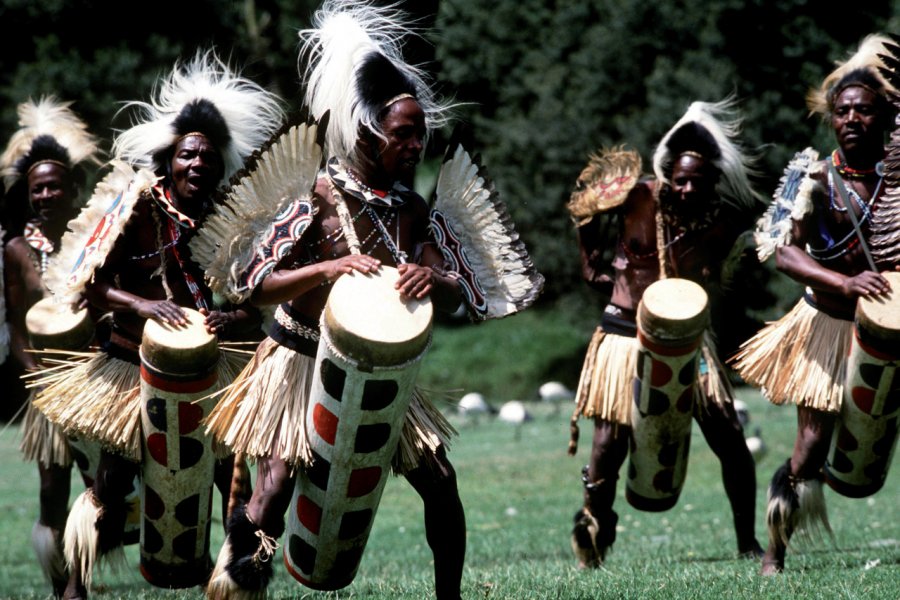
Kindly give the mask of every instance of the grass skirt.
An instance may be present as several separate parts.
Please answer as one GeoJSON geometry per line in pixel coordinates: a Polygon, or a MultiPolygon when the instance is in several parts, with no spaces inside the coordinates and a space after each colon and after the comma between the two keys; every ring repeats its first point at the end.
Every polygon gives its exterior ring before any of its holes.
{"type": "MultiPolygon", "coordinates": [[[[595,331],[586,354],[576,395],[576,408],[574,417],[599,419],[627,426],[631,425],[633,390],[639,346],[637,338],[609,333],[598,327],[595,331]]],[[[706,331],[701,352],[708,368],[705,376],[698,375],[699,384],[695,387],[695,403],[702,407],[713,401],[720,405],[733,402],[733,394],[722,364],[717,357],[711,335],[706,331]]]]}
{"type": "Polygon", "coordinates": [[[774,404],[790,403],[832,413],[840,412],[849,350],[852,338],[853,322],[834,318],[814,308],[801,299],[790,312],[778,321],[769,324],[744,344],[733,359],[736,370],[747,383],[761,388],[763,394],[774,404]]]}
{"type": "MultiPolygon", "coordinates": [[[[228,389],[207,420],[207,431],[234,451],[254,458],[275,456],[294,466],[310,465],[312,455],[306,435],[306,414],[312,383],[315,359],[280,345],[269,337],[259,345],[255,355],[228,389]]],[[[427,461],[441,445],[446,445],[456,432],[439,410],[417,390],[407,411],[398,449],[393,461],[394,472],[405,473],[427,461]]]]}
{"type": "MultiPolygon", "coordinates": [[[[140,461],[142,444],[141,419],[140,366],[127,361],[112,357],[104,351],[69,353],[69,360],[57,360],[55,365],[38,373],[30,385],[44,387],[36,394],[33,404],[53,423],[63,430],[98,442],[107,450],[121,454],[131,460],[140,461]]],[[[218,377],[212,392],[220,391],[231,382],[246,361],[239,353],[223,351],[218,364],[218,377]]]]}
{"type": "Polygon", "coordinates": [[[27,403],[22,425],[22,439],[20,445],[20,450],[25,461],[38,461],[45,469],[52,466],[71,467],[73,460],[67,438],[60,427],[51,422],[34,406],[33,402],[36,392],[32,391],[27,403]]]}

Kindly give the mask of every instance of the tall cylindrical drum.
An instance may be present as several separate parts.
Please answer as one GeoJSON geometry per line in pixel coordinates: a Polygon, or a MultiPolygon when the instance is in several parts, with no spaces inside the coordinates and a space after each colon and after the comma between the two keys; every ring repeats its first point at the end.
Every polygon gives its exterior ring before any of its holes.
{"type": "Polygon", "coordinates": [[[146,321],[140,346],[143,453],[142,476],[141,571],[146,580],[156,586],[173,588],[192,587],[206,582],[211,569],[209,544],[215,459],[211,443],[201,424],[215,405],[216,398],[207,398],[216,382],[216,369],[219,353],[216,337],[206,331],[203,314],[190,309],[184,309],[189,318],[187,326],[180,328],[165,326],[153,320],[146,321]]]}
{"type": "Polygon", "coordinates": [[[321,319],[321,334],[306,421],[306,431],[314,458],[311,465],[299,471],[289,513],[283,556],[289,572],[303,584],[318,590],[335,590],[347,586],[356,574],[398,443],[420,361],[431,340],[432,307],[429,299],[402,301],[394,286],[399,276],[397,269],[382,267],[375,275],[356,273],[341,276],[333,287],[321,319]]]}
{"type": "Polygon", "coordinates": [[[632,432],[626,494],[627,501],[638,510],[663,511],[675,506],[686,476],[696,379],[703,333],[709,322],[707,295],[701,286],[689,280],[673,278],[655,282],[645,290],[637,311],[637,333],[639,345],[632,409],[632,432]]]}
{"type": "Polygon", "coordinates": [[[900,376],[897,369],[900,364],[900,272],[884,273],[893,289],[887,296],[859,298],[857,307],[840,416],[833,435],[825,469],[826,482],[836,491],[845,496],[856,498],[872,495],[882,487],[886,478],[896,446],[900,421],[900,376]]]}

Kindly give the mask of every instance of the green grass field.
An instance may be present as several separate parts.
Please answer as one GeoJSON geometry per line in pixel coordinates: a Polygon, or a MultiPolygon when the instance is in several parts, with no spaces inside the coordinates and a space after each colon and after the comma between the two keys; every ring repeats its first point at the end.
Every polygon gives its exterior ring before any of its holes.
{"type": "MultiPolygon", "coordinates": [[[[835,538],[793,550],[788,557],[788,573],[774,578],[759,578],[757,562],[737,559],[733,530],[717,462],[695,425],[686,485],[677,506],[665,513],[643,513],[628,507],[620,484],[616,508],[620,515],[618,540],[603,570],[578,571],[569,546],[570,518],[581,503],[580,469],[587,457],[590,429],[583,427],[578,457],[566,456],[570,405],[554,407],[531,402],[534,419],[519,428],[489,418],[474,422],[453,416],[460,433],[451,450],[467,515],[468,546],[462,593],[466,598],[521,599],[657,598],[661,599],[778,598],[900,598],[900,477],[896,464],[884,488],[873,497],[852,501],[825,490],[835,538]]],[[[341,592],[315,593],[292,580],[278,560],[269,598],[416,599],[432,597],[432,557],[425,542],[420,501],[403,479],[389,481],[355,582],[341,592]]],[[[14,426],[0,435],[0,598],[48,598],[50,585],[43,583],[30,546],[30,531],[37,514],[37,474],[33,466],[21,462],[17,451],[18,431],[14,426]]],[[[463,332],[452,332],[432,349],[436,354],[464,352],[459,361],[482,366],[473,379],[495,380],[488,397],[496,404],[505,399],[526,396],[534,382],[505,363],[493,369],[499,349],[507,362],[517,362],[528,341],[516,341],[505,325],[489,331],[494,342],[493,356],[470,341],[466,346],[463,332]],[[509,376],[508,384],[509,394],[504,397],[502,381],[509,376]]],[[[757,537],[765,538],[762,520],[766,485],[774,470],[789,455],[794,435],[794,409],[771,406],[754,391],[744,387],[739,394],[751,407],[751,430],[758,425],[769,449],[757,465],[757,537]]],[[[127,547],[128,569],[121,573],[98,572],[94,598],[202,598],[201,589],[170,591],[152,588],[139,575],[137,547],[127,547]]],[[[588,340],[585,331],[575,336],[533,340],[551,354],[570,355],[588,340]]],[[[220,521],[213,525],[212,547],[216,553],[224,538],[220,521]]],[[[455,385],[457,398],[466,388],[429,375],[430,386],[455,385]]],[[[436,372],[453,362],[449,356],[437,356],[436,372]]]]}

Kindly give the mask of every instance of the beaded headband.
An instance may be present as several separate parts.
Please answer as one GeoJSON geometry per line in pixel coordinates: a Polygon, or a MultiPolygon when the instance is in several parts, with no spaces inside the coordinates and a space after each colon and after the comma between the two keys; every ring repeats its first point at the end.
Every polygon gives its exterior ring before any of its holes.
{"type": "Polygon", "coordinates": [[[389,107],[399,101],[407,98],[415,100],[415,95],[408,93],[402,93],[393,97],[382,103],[381,108],[383,110],[389,107]]]}

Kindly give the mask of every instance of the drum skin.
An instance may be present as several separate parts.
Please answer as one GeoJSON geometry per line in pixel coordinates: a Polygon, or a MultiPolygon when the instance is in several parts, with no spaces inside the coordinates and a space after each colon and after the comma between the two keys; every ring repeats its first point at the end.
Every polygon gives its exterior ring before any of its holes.
{"type": "Polygon", "coordinates": [[[896,446],[900,421],[900,376],[897,371],[900,360],[900,273],[892,272],[883,274],[890,282],[892,290],[887,296],[862,298],[858,301],[852,341],[848,359],[844,396],[839,420],[836,424],[825,468],[825,481],[837,492],[847,497],[858,498],[870,496],[880,490],[887,476],[896,446]]]}
{"type": "Polygon", "coordinates": [[[657,281],[645,290],[637,312],[639,350],[634,385],[632,412],[632,431],[626,493],[627,501],[638,510],[655,511],[667,510],[676,504],[685,480],[688,459],[696,379],[703,333],[708,324],[708,300],[705,291],[697,284],[688,280],[674,278],[657,281]]]}
{"type": "Polygon", "coordinates": [[[72,305],[58,303],[51,297],[46,297],[34,304],[26,314],[26,326],[32,348],[40,350],[60,350],[77,351],[86,349],[94,337],[94,326],[87,309],[75,309],[72,305]]]}
{"type": "Polygon", "coordinates": [[[306,432],[314,458],[312,464],[298,472],[284,540],[284,558],[287,569],[300,583],[317,590],[338,590],[350,584],[357,572],[399,441],[420,362],[430,342],[432,308],[429,300],[402,302],[393,286],[399,276],[394,268],[382,267],[374,276],[357,273],[341,276],[332,290],[321,320],[321,334],[306,421],[306,432]]]}
{"type": "Polygon", "coordinates": [[[215,458],[210,440],[201,424],[217,402],[215,398],[206,398],[216,383],[216,369],[219,353],[216,337],[205,330],[203,314],[190,309],[184,309],[189,318],[189,326],[179,329],[169,328],[149,319],[144,328],[141,346],[141,387],[143,454],[141,495],[143,511],[141,523],[141,572],[147,581],[158,587],[181,588],[201,585],[207,580],[211,569],[209,543],[215,458]]]}

